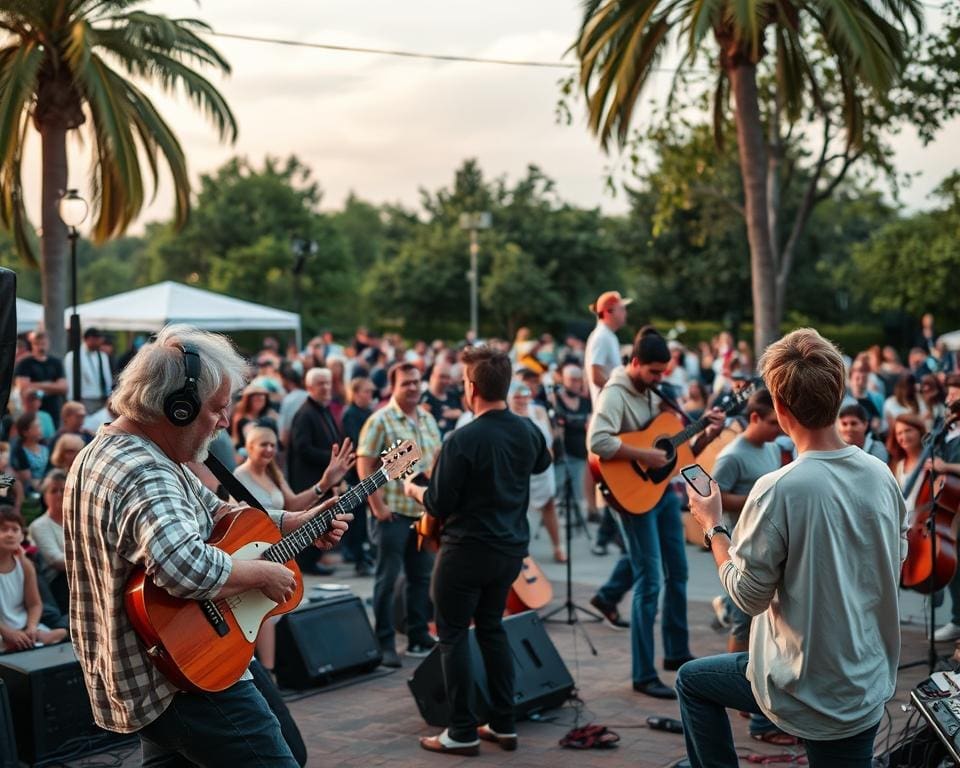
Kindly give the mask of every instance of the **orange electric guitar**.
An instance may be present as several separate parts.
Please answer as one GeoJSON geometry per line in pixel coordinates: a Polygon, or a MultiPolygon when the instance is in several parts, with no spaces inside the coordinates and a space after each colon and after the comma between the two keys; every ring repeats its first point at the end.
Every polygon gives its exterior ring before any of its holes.
{"type": "Polygon", "coordinates": [[[226,598],[199,601],[175,597],[156,585],[141,567],[132,574],[126,588],[125,606],[129,619],[152,661],[174,685],[184,690],[213,692],[224,690],[240,678],[252,659],[255,641],[263,622],[269,617],[286,613],[297,607],[303,597],[303,579],[293,558],[328,530],[335,516],[348,512],[383,485],[408,473],[420,456],[419,447],[408,439],[383,451],[381,468],[341,495],[337,504],[294,531],[282,536],[274,522],[260,510],[247,508],[226,515],[218,521],[208,542],[237,559],[263,559],[286,564],[296,575],[297,587],[293,596],[282,604],[275,603],[258,590],[251,590],[226,598]]]}
{"type": "MultiPolygon", "coordinates": [[[[640,462],[627,459],[602,459],[591,452],[588,461],[592,474],[608,504],[621,511],[633,514],[644,514],[656,505],[677,468],[693,462],[693,452],[688,441],[707,428],[710,422],[705,415],[684,428],[678,415],[670,411],[663,411],[641,430],[619,434],[620,439],[626,444],[639,449],[661,449],[666,453],[667,463],[661,468],[649,468],[640,462]]],[[[756,388],[756,383],[751,383],[735,395],[729,395],[715,405],[728,414],[742,407],[756,388]]]]}

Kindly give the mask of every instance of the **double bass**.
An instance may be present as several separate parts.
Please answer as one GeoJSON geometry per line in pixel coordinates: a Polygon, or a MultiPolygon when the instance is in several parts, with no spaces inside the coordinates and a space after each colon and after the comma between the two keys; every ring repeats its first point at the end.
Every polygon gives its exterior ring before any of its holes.
{"type": "Polygon", "coordinates": [[[948,419],[931,432],[916,466],[904,485],[903,494],[908,498],[917,480],[923,483],[918,492],[914,509],[909,513],[907,536],[908,550],[901,572],[901,586],[929,595],[946,586],[954,576],[957,566],[957,539],[954,524],[955,514],[960,506],[960,478],[943,473],[932,484],[924,467],[938,444],[955,419],[948,419]]]}

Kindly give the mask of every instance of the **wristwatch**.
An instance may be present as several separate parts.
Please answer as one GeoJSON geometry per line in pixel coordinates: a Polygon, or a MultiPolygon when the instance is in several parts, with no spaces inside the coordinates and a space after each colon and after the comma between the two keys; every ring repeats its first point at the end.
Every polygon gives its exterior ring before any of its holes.
{"type": "Polygon", "coordinates": [[[716,525],[704,533],[704,547],[710,550],[714,536],[721,533],[730,538],[730,533],[724,525],[716,525]]]}

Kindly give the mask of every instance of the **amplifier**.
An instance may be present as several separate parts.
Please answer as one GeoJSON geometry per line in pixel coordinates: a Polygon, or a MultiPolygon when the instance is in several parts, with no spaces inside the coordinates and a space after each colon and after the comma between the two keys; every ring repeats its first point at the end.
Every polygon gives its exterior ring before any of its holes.
{"type": "Polygon", "coordinates": [[[936,672],[911,691],[910,698],[913,704],[930,726],[956,764],[960,765],[960,674],[950,672],[936,672]]]}
{"type": "Polygon", "coordinates": [[[0,676],[6,687],[13,715],[13,723],[19,759],[31,765],[41,765],[70,757],[104,750],[130,741],[134,737],[107,732],[94,724],[88,696],[79,663],[70,644],[64,643],[0,656],[0,676]]]}

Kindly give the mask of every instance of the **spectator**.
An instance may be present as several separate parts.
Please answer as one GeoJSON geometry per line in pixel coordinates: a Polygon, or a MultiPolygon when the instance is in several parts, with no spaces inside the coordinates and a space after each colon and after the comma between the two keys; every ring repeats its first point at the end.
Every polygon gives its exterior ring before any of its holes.
{"type": "MultiPolygon", "coordinates": [[[[549,535],[553,549],[554,560],[559,563],[566,563],[566,555],[560,543],[559,526],[555,507],[556,481],[554,470],[552,466],[542,472],[531,475],[528,511],[540,514],[543,524],[549,535]]],[[[553,443],[553,436],[549,417],[542,407],[532,402],[531,391],[525,383],[515,381],[509,389],[508,402],[511,411],[517,415],[530,419],[541,432],[549,448],[553,443]]]]}
{"type": "Polygon", "coordinates": [[[451,365],[444,359],[438,359],[434,364],[431,371],[427,390],[423,394],[420,401],[425,410],[431,414],[437,423],[441,436],[444,437],[453,430],[459,418],[463,412],[459,394],[452,386],[451,365]]]}
{"type": "Polygon", "coordinates": [[[50,415],[56,428],[59,424],[59,417],[64,397],[67,393],[67,383],[63,365],[60,359],[47,354],[48,348],[48,337],[44,331],[36,330],[30,334],[31,354],[20,360],[14,369],[15,385],[24,399],[29,392],[42,392],[41,409],[50,415]]]}
{"type": "Polygon", "coordinates": [[[42,403],[43,397],[42,392],[36,391],[30,391],[23,400],[23,408],[22,413],[35,415],[41,427],[41,438],[46,444],[53,438],[56,432],[56,428],[53,420],[47,412],[42,409],[42,403]]]}
{"type": "Polygon", "coordinates": [[[838,417],[838,429],[842,439],[849,445],[855,445],[887,464],[890,458],[887,450],[883,443],[869,434],[869,424],[868,415],[864,408],[857,403],[849,403],[841,408],[838,417]]]}
{"type": "Polygon", "coordinates": [[[885,400],[883,412],[886,423],[891,426],[899,415],[906,413],[919,415],[921,411],[916,392],[916,380],[911,373],[902,373],[896,381],[892,395],[885,400]]]}
{"type": "Polygon", "coordinates": [[[69,471],[76,457],[86,444],[81,436],[73,433],[69,433],[62,436],[51,451],[50,462],[51,467],[65,471],[69,471]]]}
{"type": "Polygon", "coordinates": [[[278,435],[277,418],[278,414],[273,408],[269,399],[269,391],[260,385],[250,384],[245,387],[232,415],[230,433],[234,446],[238,450],[245,445],[245,428],[250,424],[270,427],[278,435]]]}
{"type": "MultiPolygon", "coordinates": [[[[413,657],[425,657],[437,642],[428,633],[429,607],[429,587],[434,556],[426,550],[418,550],[416,534],[411,527],[412,522],[423,514],[423,506],[405,495],[402,486],[392,482],[369,497],[370,509],[375,519],[371,523],[370,536],[377,549],[373,603],[376,633],[386,667],[400,667],[402,663],[395,646],[395,630],[393,618],[395,584],[402,568],[406,576],[407,654],[413,657]]],[[[399,363],[390,369],[388,379],[392,392],[390,402],[370,417],[362,427],[358,449],[358,469],[361,479],[380,469],[380,452],[398,440],[412,439],[419,445],[422,457],[418,465],[426,476],[430,476],[441,442],[439,430],[433,417],[419,408],[421,373],[412,363],[399,363]]]]}
{"type": "MultiPolygon", "coordinates": [[[[358,446],[362,427],[373,413],[372,403],[374,394],[374,386],[368,377],[358,377],[351,380],[349,385],[350,401],[343,414],[343,429],[345,437],[358,446]]],[[[367,526],[367,506],[366,502],[353,510],[354,519],[341,541],[345,559],[353,562],[358,576],[368,576],[372,574],[372,564],[369,560],[367,526]]],[[[355,468],[348,471],[347,480],[352,486],[359,481],[359,476],[355,468]]]]}
{"type": "Polygon", "coordinates": [[[858,356],[850,367],[847,390],[843,405],[854,403],[860,405],[869,416],[869,429],[872,435],[879,437],[886,434],[887,426],[884,420],[884,404],[883,399],[878,393],[869,390],[870,369],[866,361],[858,356]]]}
{"type": "Polygon", "coordinates": [[[23,518],[9,506],[0,506],[0,652],[27,650],[38,644],[51,644],[64,641],[67,637],[66,629],[50,629],[39,621],[43,607],[38,587],[36,570],[33,564],[23,553],[22,546],[24,523],[23,518]]]}
{"type": "Polygon", "coordinates": [[[49,448],[41,442],[41,430],[39,421],[35,413],[26,413],[19,416],[15,423],[18,438],[11,445],[11,466],[16,476],[23,484],[25,490],[28,494],[38,488],[48,469],[50,456],[49,448]]]}
{"type": "MultiPolygon", "coordinates": [[[[927,430],[924,420],[918,415],[905,412],[896,417],[891,428],[887,443],[887,448],[890,455],[889,465],[902,491],[906,489],[906,482],[918,467],[923,448],[922,442],[927,430]]],[[[918,481],[914,482],[905,503],[908,511],[912,511],[923,483],[918,481]]]]}
{"type": "Polygon", "coordinates": [[[30,539],[35,544],[42,559],[42,569],[40,575],[47,583],[60,611],[64,614],[68,613],[69,593],[65,573],[63,520],[63,497],[67,473],[62,469],[53,469],[44,478],[40,488],[47,511],[32,521],[28,529],[30,539]]]}
{"type": "MultiPolygon", "coordinates": [[[[79,348],[80,374],[79,399],[90,413],[96,412],[104,406],[113,388],[113,379],[110,358],[102,349],[104,338],[103,334],[96,328],[91,327],[85,330],[82,343],[79,348]]],[[[76,395],[73,379],[73,353],[69,350],[63,360],[67,384],[67,396],[74,399],[76,395]]]]}
{"type": "Polygon", "coordinates": [[[920,380],[918,388],[922,410],[928,431],[933,427],[934,423],[946,417],[946,407],[945,403],[946,391],[937,375],[931,373],[923,376],[920,380]]]}
{"type": "Polygon", "coordinates": [[[294,417],[309,395],[303,387],[303,379],[300,373],[290,365],[284,365],[280,371],[285,393],[280,405],[278,421],[280,443],[284,450],[289,451],[290,443],[290,433],[294,417]]]}
{"type": "MultiPolygon", "coordinates": [[[[561,370],[561,386],[557,391],[554,400],[557,426],[560,432],[557,443],[562,443],[563,453],[554,464],[556,492],[563,496],[568,481],[571,485],[574,500],[578,508],[578,518],[584,506],[584,477],[587,459],[586,438],[591,411],[590,402],[584,391],[584,378],[582,369],[574,363],[566,363],[561,370]]],[[[572,514],[574,510],[567,510],[567,514],[572,514]]]]}

